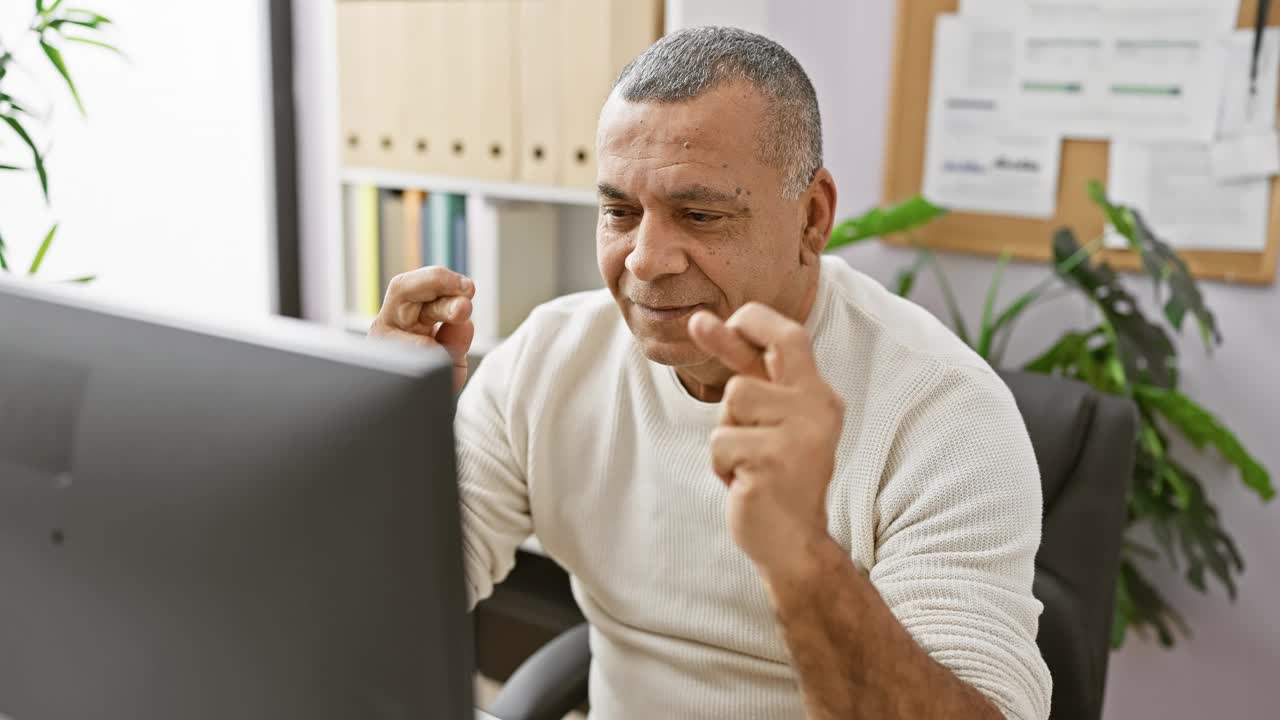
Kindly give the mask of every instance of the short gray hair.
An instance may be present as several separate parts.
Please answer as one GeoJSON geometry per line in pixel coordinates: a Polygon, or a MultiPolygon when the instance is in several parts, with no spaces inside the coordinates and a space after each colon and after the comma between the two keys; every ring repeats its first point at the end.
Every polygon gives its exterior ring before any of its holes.
{"type": "Polygon", "coordinates": [[[697,97],[728,81],[745,80],[764,96],[768,115],[758,142],[762,161],[781,169],[784,175],[784,195],[792,199],[797,198],[812,181],[822,164],[822,139],[820,114],[815,91],[809,78],[797,60],[779,44],[761,35],[731,27],[699,27],[679,30],[661,38],[626,66],[615,82],[613,92],[629,102],[676,102],[697,97]]]}

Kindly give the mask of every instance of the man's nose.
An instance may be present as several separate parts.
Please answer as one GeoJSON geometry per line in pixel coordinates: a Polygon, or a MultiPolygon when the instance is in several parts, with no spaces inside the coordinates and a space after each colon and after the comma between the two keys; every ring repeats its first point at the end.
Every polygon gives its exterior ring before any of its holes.
{"type": "Polygon", "coordinates": [[[646,214],[636,231],[632,248],[625,261],[625,267],[637,279],[644,282],[650,282],[664,275],[679,275],[688,269],[689,261],[678,234],[651,214],[646,214]]]}

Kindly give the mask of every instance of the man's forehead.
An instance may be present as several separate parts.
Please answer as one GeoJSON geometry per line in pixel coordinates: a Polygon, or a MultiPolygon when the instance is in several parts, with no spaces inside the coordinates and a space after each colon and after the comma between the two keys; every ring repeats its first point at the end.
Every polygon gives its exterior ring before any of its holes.
{"type": "Polygon", "coordinates": [[[633,153],[602,151],[599,157],[599,188],[602,196],[620,199],[632,199],[642,194],[651,194],[672,201],[688,201],[702,199],[734,199],[736,189],[748,184],[750,174],[739,160],[720,153],[694,152],[694,142],[685,150],[682,142],[678,149],[659,150],[638,148],[633,153]]]}
{"type": "Polygon", "coordinates": [[[755,108],[733,102],[741,96],[727,88],[710,91],[704,95],[687,100],[668,102],[644,101],[628,101],[616,95],[610,96],[601,113],[598,140],[602,149],[621,154],[647,149],[706,151],[733,149],[738,153],[753,153],[759,121],[755,108]]]}

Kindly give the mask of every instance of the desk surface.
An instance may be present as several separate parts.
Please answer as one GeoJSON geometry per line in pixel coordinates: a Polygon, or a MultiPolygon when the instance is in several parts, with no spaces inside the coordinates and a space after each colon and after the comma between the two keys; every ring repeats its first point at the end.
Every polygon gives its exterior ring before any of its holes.
{"type": "Polygon", "coordinates": [[[496,720],[498,719],[482,711],[477,709],[475,712],[475,720],[496,720]]]}

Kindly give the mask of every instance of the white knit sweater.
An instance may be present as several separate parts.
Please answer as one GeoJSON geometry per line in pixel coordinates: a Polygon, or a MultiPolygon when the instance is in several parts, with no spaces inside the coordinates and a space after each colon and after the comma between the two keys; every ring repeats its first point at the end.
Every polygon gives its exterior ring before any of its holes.
{"type": "MultiPolygon", "coordinates": [[[[473,602],[486,597],[511,568],[516,546],[534,532],[550,555],[572,574],[575,597],[591,624],[593,717],[604,719],[707,718],[768,719],[804,717],[798,686],[759,575],[726,531],[725,487],[712,470],[707,443],[719,408],[689,396],[671,368],[650,362],[640,352],[609,293],[599,291],[560,298],[537,309],[516,333],[483,361],[459,401],[456,425],[469,594],[473,602]]],[[[807,322],[821,373],[846,401],[847,412],[828,498],[829,532],[864,569],[888,605],[924,650],[992,700],[1010,718],[1033,720],[1048,717],[1051,680],[1034,642],[1041,605],[1032,595],[1033,560],[1041,537],[1041,493],[1037,466],[1021,417],[1008,390],[988,366],[927,312],[892,294],[836,257],[823,260],[816,303],[807,322]]]]}

